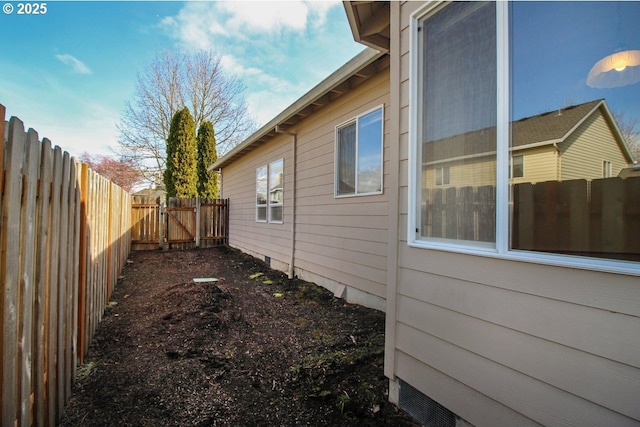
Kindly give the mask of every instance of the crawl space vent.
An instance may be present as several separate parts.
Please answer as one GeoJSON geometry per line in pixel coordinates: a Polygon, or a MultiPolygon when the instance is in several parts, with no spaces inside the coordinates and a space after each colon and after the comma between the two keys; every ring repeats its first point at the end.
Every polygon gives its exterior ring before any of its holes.
{"type": "Polygon", "coordinates": [[[455,414],[422,393],[407,383],[400,379],[399,400],[399,407],[410,416],[424,427],[456,427],[456,418],[455,414]]]}

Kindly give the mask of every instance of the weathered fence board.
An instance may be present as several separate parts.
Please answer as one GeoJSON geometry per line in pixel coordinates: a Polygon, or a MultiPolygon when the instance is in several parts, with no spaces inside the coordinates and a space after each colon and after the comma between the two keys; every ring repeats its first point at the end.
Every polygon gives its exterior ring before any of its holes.
{"type": "Polygon", "coordinates": [[[422,234],[435,237],[476,241],[493,241],[495,237],[495,187],[491,186],[471,187],[458,187],[427,189],[423,190],[423,204],[422,208],[425,213],[423,217],[422,234]]]}
{"type": "Polygon", "coordinates": [[[228,244],[228,200],[204,199],[200,199],[199,232],[199,239],[201,247],[208,247],[228,244]]]}
{"type": "Polygon", "coordinates": [[[512,248],[517,249],[631,260],[640,260],[640,241],[637,237],[640,227],[640,177],[623,179],[611,178],[591,180],[573,180],[558,182],[553,181],[534,184],[527,183],[515,185],[513,195],[513,221],[512,248]]]}
{"type": "Polygon", "coordinates": [[[23,122],[13,117],[7,125],[4,120],[5,108],[0,104],[0,133],[3,145],[0,149],[0,186],[2,190],[0,205],[0,276],[2,283],[0,290],[0,325],[2,329],[0,369],[1,425],[54,426],[62,413],[71,388],[77,365],[82,362],[86,350],[130,250],[131,244],[131,198],[129,194],[74,159],[58,147],[53,148],[47,138],[40,142],[37,132],[31,129],[25,133],[23,122]]]}
{"type": "MultiPolygon", "coordinates": [[[[591,180],[550,181],[537,183],[522,183],[513,186],[511,247],[515,249],[590,256],[628,260],[640,260],[640,241],[637,237],[640,233],[640,177],[622,179],[616,177],[591,180]]],[[[454,187],[423,190],[422,234],[426,236],[476,241],[492,241],[495,237],[495,188],[491,186],[476,187],[454,187]]]]}

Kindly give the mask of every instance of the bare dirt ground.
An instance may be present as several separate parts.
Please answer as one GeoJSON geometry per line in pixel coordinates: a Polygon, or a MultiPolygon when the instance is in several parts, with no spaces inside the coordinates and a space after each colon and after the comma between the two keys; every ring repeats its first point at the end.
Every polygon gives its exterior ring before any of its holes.
{"type": "Polygon", "coordinates": [[[263,262],[228,247],[198,250],[133,252],[124,271],[78,375],[61,426],[410,426],[416,425],[388,401],[388,382],[383,373],[384,313],[346,303],[320,287],[298,280],[289,281],[284,274],[269,269],[263,262]],[[192,278],[218,278],[216,283],[194,283],[192,278]]]}

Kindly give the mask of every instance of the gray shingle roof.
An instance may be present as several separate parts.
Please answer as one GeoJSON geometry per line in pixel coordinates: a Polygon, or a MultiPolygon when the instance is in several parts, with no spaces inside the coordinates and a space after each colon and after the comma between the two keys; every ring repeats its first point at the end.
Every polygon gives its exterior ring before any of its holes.
{"type": "MultiPolygon", "coordinates": [[[[512,147],[524,147],[534,145],[545,145],[560,142],[600,104],[604,101],[600,99],[544,113],[512,122],[512,147]]],[[[496,149],[496,127],[473,131],[428,143],[423,146],[423,162],[435,162],[495,153],[496,149]]]]}
{"type": "Polygon", "coordinates": [[[570,131],[588,115],[602,100],[600,99],[577,105],[568,107],[561,109],[518,120],[512,123],[512,145],[515,147],[550,141],[557,141],[565,138],[570,131]]]}

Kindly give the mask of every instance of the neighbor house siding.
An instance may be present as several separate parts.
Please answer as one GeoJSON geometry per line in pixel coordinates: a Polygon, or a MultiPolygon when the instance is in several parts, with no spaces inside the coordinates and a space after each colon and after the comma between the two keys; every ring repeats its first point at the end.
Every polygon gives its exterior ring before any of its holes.
{"type": "Polygon", "coordinates": [[[628,166],[627,162],[620,147],[614,137],[612,132],[600,108],[582,123],[575,133],[570,136],[561,146],[562,180],[577,179],[593,179],[602,178],[603,161],[610,161],[612,165],[612,176],[617,176],[621,170],[628,166]]]}
{"type": "Polygon", "coordinates": [[[390,287],[389,305],[393,305],[393,318],[388,319],[387,336],[387,375],[399,377],[475,426],[552,425],[637,425],[640,420],[640,406],[637,399],[640,381],[640,342],[636,338],[640,329],[640,288],[637,277],[409,247],[406,241],[408,186],[408,133],[409,25],[411,13],[423,5],[419,2],[391,3],[391,8],[399,8],[400,52],[392,53],[392,63],[400,61],[400,73],[399,176],[399,240],[396,285],[390,287]]]}
{"type": "Polygon", "coordinates": [[[449,184],[436,185],[435,176],[435,170],[433,166],[428,166],[423,174],[424,185],[428,187],[455,187],[474,186],[495,185],[496,181],[495,166],[495,157],[488,156],[478,157],[467,160],[460,160],[440,163],[437,167],[449,167],[449,172],[450,180],[449,184]]]}
{"type": "Polygon", "coordinates": [[[524,167],[524,177],[513,179],[512,183],[530,182],[534,183],[548,181],[558,181],[559,168],[558,153],[554,145],[550,144],[540,147],[536,147],[523,150],[512,151],[512,155],[523,155],[524,167]]]}
{"type": "MultiPolygon", "coordinates": [[[[386,293],[388,190],[386,180],[383,194],[340,198],[334,198],[334,151],[336,126],[376,107],[384,106],[384,128],[386,133],[388,119],[389,89],[388,67],[373,77],[317,111],[289,130],[297,133],[296,176],[296,218],[295,275],[313,281],[335,291],[340,286],[346,286],[346,296],[355,289],[378,297],[377,308],[384,308],[383,303],[386,293]]],[[[261,257],[268,256],[280,262],[272,266],[285,270],[290,260],[292,214],[290,209],[292,193],[291,136],[281,135],[226,166],[223,170],[224,197],[230,199],[230,245],[261,257]],[[285,181],[284,224],[255,224],[255,182],[251,178],[255,173],[255,168],[281,157],[285,158],[284,167],[285,181]]],[[[389,141],[385,136],[383,154],[386,162],[389,141]]]]}

